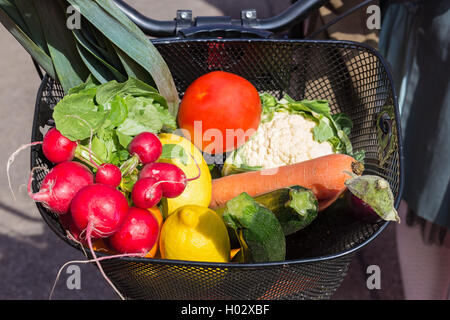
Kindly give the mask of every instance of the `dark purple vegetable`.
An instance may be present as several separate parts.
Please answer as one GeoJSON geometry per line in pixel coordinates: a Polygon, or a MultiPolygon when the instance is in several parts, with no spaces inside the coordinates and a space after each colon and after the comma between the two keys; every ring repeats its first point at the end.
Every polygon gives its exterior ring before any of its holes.
{"type": "Polygon", "coordinates": [[[345,185],[349,188],[346,196],[350,212],[355,218],[374,223],[381,220],[401,222],[394,206],[394,197],[388,182],[384,179],[378,176],[372,175],[365,175],[361,176],[353,176],[353,178],[346,180],[345,185]]]}
{"type": "Polygon", "coordinates": [[[354,218],[372,223],[375,223],[382,220],[378,214],[366,203],[362,200],[354,195],[349,191],[346,195],[347,203],[348,201],[349,211],[354,218]]]}

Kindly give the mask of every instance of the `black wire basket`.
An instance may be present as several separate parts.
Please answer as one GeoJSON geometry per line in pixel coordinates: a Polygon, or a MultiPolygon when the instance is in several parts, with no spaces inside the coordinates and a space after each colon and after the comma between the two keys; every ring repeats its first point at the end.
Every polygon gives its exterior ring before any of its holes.
{"type": "MultiPolygon", "coordinates": [[[[332,113],[344,112],[350,116],[354,124],[350,137],[355,150],[366,150],[365,174],[375,174],[385,178],[390,184],[396,200],[395,207],[399,205],[402,187],[401,144],[397,103],[390,74],[382,57],[373,49],[358,43],[337,41],[278,40],[270,39],[161,39],[153,41],[169,66],[181,98],[190,83],[203,74],[215,70],[222,70],[237,74],[247,79],[261,92],[269,92],[279,97],[286,93],[295,99],[329,99],[332,113]],[[387,153],[380,140],[396,142],[389,145],[395,149],[387,153]]],[[[253,264],[213,263],[137,258],[124,258],[101,261],[103,268],[123,296],[129,299],[240,299],[329,299],[344,279],[354,253],[372,240],[387,226],[387,222],[370,224],[340,215],[320,215],[309,227],[287,237],[287,261],[253,264]]],[[[45,75],[37,96],[33,128],[32,141],[43,140],[42,128],[46,125],[53,125],[52,110],[64,94],[59,84],[45,75]]],[[[42,218],[58,236],[73,247],[82,250],[76,243],[68,239],[56,216],[37,203],[42,218]]],[[[44,157],[40,148],[35,148],[31,155],[31,167],[43,165],[51,166],[44,157]]],[[[37,177],[32,187],[37,192],[45,172],[37,172],[37,177]]]]}

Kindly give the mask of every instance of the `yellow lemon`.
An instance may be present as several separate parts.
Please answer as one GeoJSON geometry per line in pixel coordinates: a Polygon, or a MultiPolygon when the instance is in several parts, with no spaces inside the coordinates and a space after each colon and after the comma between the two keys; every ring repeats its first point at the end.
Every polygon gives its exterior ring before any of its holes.
{"type": "Polygon", "coordinates": [[[177,157],[164,158],[164,153],[158,161],[168,163],[174,164],[185,172],[187,179],[198,177],[200,168],[200,174],[199,178],[188,182],[186,188],[182,194],[175,198],[168,199],[164,198],[162,201],[163,207],[163,213],[164,217],[167,217],[175,211],[179,207],[190,204],[208,207],[210,203],[211,199],[212,181],[210,172],[207,164],[201,153],[190,141],[183,137],[173,134],[164,133],[159,135],[160,140],[163,146],[172,145],[180,146],[184,151],[184,160],[177,157]]]}
{"type": "Polygon", "coordinates": [[[214,211],[206,207],[191,205],[187,205],[179,208],[168,217],[163,225],[160,236],[160,251],[162,259],[169,259],[195,261],[214,262],[229,262],[230,258],[230,241],[227,229],[221,217],[214,211]]]}

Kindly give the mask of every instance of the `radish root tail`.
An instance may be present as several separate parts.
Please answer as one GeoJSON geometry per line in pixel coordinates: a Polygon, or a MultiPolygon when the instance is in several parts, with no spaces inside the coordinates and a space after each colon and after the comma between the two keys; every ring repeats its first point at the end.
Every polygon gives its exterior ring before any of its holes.
{"type": "Polygon", "coordinates": [[[118,258],[129,257],[145,257],[146,253],[135,253],[123,254],[111,255],[98,258],[93,247],[91,238],[92,232],[94,228],[93,222],[89,222],[87,227],[84,231],[86,232],[86,237],[87,243],[93,259],[87,260],[76,260],[70,261],[64,264],[59,270],[53,285],[49,296],[49,300],[51,300],[57,283],[60,277],[61,273],[65,267],[71,264],[81,264],[96,263],[98,268],[102,275],[109,284],[120,298],[120,299],[125,300],[124,296],[122,295],[105,273],[99,261],[101,261],[118,258]]]}
{"type": "Polygon", "coordinates": [[[51,300],[58,281],[62,272],[68,265],[75,264],[87,264],[112,259],[126,257],[145,257],[145,255],[143,254],[137,254],[134,253],[130,254],[123,254],[113,255],[87,260],[73,260],[65,263],[59,270],[56,277],[55,281],[53,285],[49,296],[49,300],[51,300]]]}
{"type": "Polygon", "coordinates": [[[194,156],[191,153],[189,154],[191,158],[192,158],[197,168],[198,172],[197,176],[196,176],[192,178],[190,178],[186,180],[187,182],[195,180],[199,178],[200,178],[201,174],[201,170],[199,165],[194,156]]]}
{"type": "Polygon", "coordinates": [[[94,227],[92,222],[89,222],[87,227],[86,230],[86,235],[88,246],[92,255],[93,258],[98,267],[100,272],[105,279],[113,289],[119,297],[123,300],[125,300],[125,299],[118,289],[115,286],[106,274],[103,269],[97,257],[94,248],[93,250],[91,235],[94,227]]]}
{"type": "Polygon", "coordinates": [[[161,180],[159,181],[158,181],[153,185],[149,188],[145,194],[146,198],[150,198],[152,194],[157,186],[163,183],[170,183],[183,184],[183,182],[177,181],[165,180],[161,180]]]}
{"type": "Polygon", "coordinates": [[[16,198],[12,187],[10,173],[10,168],[13,163],[14,162],[17,155],[22,151],[30,147],[37,145],[41,145],[43,141],[37,141],[39,142],[34,142],[20,146],[17,150],[12,153],[7,162],[7,167],[6,169],[9,189],[11,193],[13,200],[16,201],[16,198]]]}
{"type": "MultiPolygon", "coordinates": [[[[66,236],[71,240],[78,244],[81,248],[85,257],[88,257],[83,245],[82,242],[76,239],[69,230],[66,230],[66,236]]],[[[79,236],[81,239],[81,232],[79,236]]],[[[84,230],[83,231],[84,233],[84,230]]]]}
{"type": "Polygon", "coordinates": [[[48,173],[48,168],[43,166],[33,167],[30,173],[29,179],[27,187],[27,192],[30,197],[31,198],[35,201],[41,202],[36,197],[36,195],[40,193],[41,191],[45,191],[45,193],[51,194],[54,183],[51,184],[49,190],[42,190],[37,193],[33,193],[31,189],[32,189],[32,183],[34,180],[34,172],[37,170],[42,170],[48,173]]]}

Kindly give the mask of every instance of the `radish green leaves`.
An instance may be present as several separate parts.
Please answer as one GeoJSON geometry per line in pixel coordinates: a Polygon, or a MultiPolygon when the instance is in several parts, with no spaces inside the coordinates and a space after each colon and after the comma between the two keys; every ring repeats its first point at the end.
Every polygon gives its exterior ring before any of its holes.
{"type": "Polygon", "coordinates": [[[92,152],[103,160],[115,164],[128,158],[127,148],[132,138],[142,132],[152,132],[157,134],[162,131],[170,132],[176,129],[176,120],[169,112],[165,98],[160,95],[157,90],[136,79],[132,78],[123,83],[112,81],[105,84],[97,85],[91,77],[87,82],[74,88],[56,105],[53,115],[57,129],[65,136],[74,141],[80,141],[84,145],[91,144],[92,152]]]}

